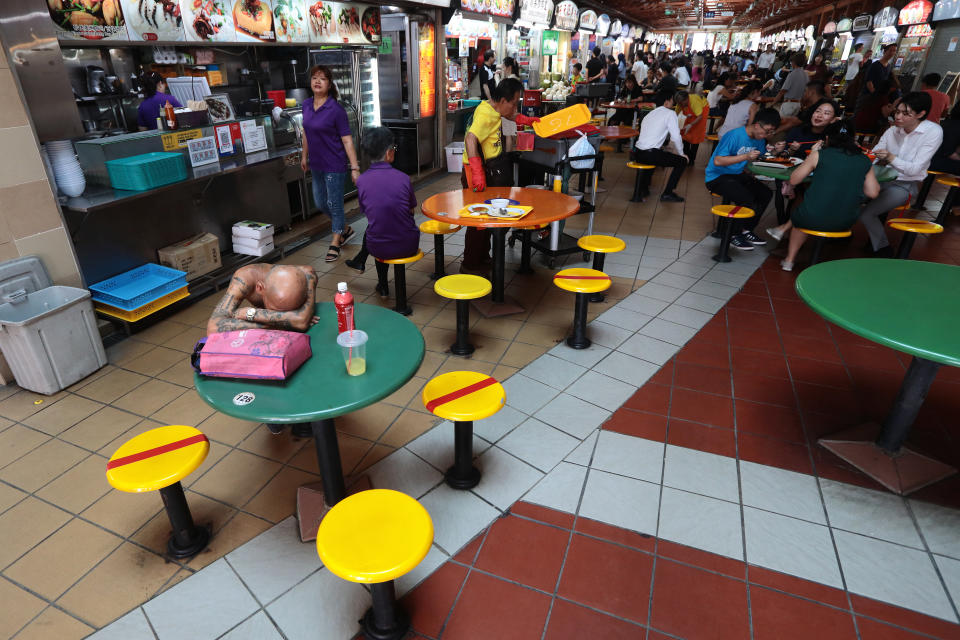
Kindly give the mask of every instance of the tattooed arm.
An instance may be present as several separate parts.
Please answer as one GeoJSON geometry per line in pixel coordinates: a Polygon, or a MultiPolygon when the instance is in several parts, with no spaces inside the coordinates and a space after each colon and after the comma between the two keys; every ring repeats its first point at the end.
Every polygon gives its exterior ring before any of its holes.
{"type": "Polygon", "coordinates": [[[212,333],[255,328],[269,328],[283,330],[305,331],[319,320],[314,314],[317,278],[312,266],[299,267],[306,277],[307,293],[304,303],[297,309],[289,311],[279,311],[256,308],[252,322],[247,320],[247,307],[240,307],[240,303],[253,291],[253,287],[242,277],[235,274],[223,298],[214,310],[207,327],[208,334],[212,333]]]}
{"type": "Polygon", "coordinates": [[[219,332],[256,328],[260,325],[235,317],[240,305],[253,290],[253,284],[248,282],[238,271],[232,278],[223,297],[214,309],[208,322],[207,329],[208,335],[219,332]]]}

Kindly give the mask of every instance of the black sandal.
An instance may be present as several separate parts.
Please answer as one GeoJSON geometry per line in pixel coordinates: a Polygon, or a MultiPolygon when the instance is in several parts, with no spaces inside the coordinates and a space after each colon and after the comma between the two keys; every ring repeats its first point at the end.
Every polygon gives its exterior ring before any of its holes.
{"type": "Polygon", "coordinates": [[[349,239],[355,235],[355,231],[349,226],[347,228],[341,236],[341,247],[346,244],[349,239]]]}
{"type": "Polygon", "coordinates": [[[341,247],[331,244],[328,248],[328,250],[325,258],[325,262],[330,263],[337,261],[340,255],[341,247]]]}

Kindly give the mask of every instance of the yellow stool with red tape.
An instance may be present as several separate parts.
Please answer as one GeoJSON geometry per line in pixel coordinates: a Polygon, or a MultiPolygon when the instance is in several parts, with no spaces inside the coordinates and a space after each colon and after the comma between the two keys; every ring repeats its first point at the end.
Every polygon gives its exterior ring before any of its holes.
{"type": "Polygon", "coordinates": [[[723,227],[720,231],[721,235],[721,240],[719,253],[712,257],[715,261],[724,263],[732,261],[728,254],[729,246],[735,225],[733,220],[740,219],[752,218],[756,214],[752,209],[736,205],[720,204],[722,205],[714,205],[711,209],[711,213],[719,217],[723,227]]]}
{"type": "Polygon", "coordinates": [[[573,349],[586,349],[591,345],[591,341],[586,337],[587,310],[590,295],[604,291],[611,287],[611,278],[599,270],[583,268],[571,268],[560,271],[554,275],[554,284],[562,289],[576,293],[573,332],[566,342],[573,349]]]}
{"type": "MultiPolygon", "coordinates": [[[[593,261],[592,268],[597,271],[603,272],[606,253],[615,253],[625,250],[626,244],[622,239],[612,236],[595,234],[581,236],[577,243],[579,247],[585,251],[584,258],[586,258],[589,252],[593,254],[593,261]]],[[[595,293],[590,296],[590,302],[602,302],[604,298],[603,294],[599,293],[595,293]]]]}
{"type": "Polygon", "coordinates": [[[159,490],[173,530],[167,546],[168,552],[173,558],[190,558],[205,549],[210,537],[209,529],[195,525],[187,504],[183,489],[180,481],[199,467],[205,459],[209,451],[209,443],[205,435],[193,427],[181,425],[173,425],[156,428],[135,436],[119,447],[107,463],[106,474],[109,483],[118,490],[135,493],[159,490]]]}
{"type": "Polygon", "coordinates": [[[454,422],[455,434],[454,465],[446,471],[445,478],[448,485],[456,489],[470,489],[479,483],[482,473],[472,464],[473,421],[490,417],[499,411],[505,403],[505,392],[502,385],[493,378],[485,374],[469,371],[453,371],[436,377],[427,383],[422,392],[422,398],[426,409],[438,417],[454,422]]]}

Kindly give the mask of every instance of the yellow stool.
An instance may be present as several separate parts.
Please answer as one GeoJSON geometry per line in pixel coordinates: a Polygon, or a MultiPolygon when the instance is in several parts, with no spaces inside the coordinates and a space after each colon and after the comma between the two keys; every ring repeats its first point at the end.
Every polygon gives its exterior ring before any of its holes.
{"type": "Polygon", "coordinates": [[[927,175],[921,185],[916,203],[916,208],[920,210],[924,210],[924,204],[929,192],[929,191],[937,176],[944,175],[948,175],[943,172],[927,169],[927,175]]]}
{"type": "Polygon", "coordinates": [[[945,224],[946,219],[950,214],[954,206],[958,190],[960,190],[960,178],[950,175],[941,175],[936,178],[936,182],[949,187],[949,190],[935,221],[936,223],[941,225],[945,224]]]}
{"type": "Polygon", "coordinates": [[[609,152],[611,153],[615,151],[614,147],[609,145],[599,145],[598,147],[598,151],[605,152],[609,152]]]}
{"type": "Polygon", "coordinates": [[[716,124],[718,121],[722,119],[722,116],[716,115],[708,115],[708,134],[713,135],[715,130],[716,124]]]}
{"type": "Polygon", "coordinates": [[[393,581],[414,569],[428,553],[434,537],[433,523],[427,510],[413,498],[395,490],[372,489],[348,496],[331,508],[319,525],[316,541],[317,552],[324,565],[335,575],[350,582],[370,585],[372,604],[360,621],[365,637],[376,639],[399,639],[405,636],[410,626],[409,616],[397,605],[393,581]]]}
{"type": "Polygon", "coordinates": [[[492,289],[491,283],[484,277],[466,274],[457,274],[443,277],[435,282],[434,289],[437,294],[443,297],[455,300],[457,313],[456,326],[456,340],[450,348],[451,353],[462,356],[471,355],[474,351],[474,347],[469,341],[469,304],[471,300],[483,297],[490,293],[492,289]]]}
{"type": "MultiPolygon", "coordinates": [[[[407,299],[405,275],[405,265],[413,263],[421,259],[424,255],[422,251],[418,250],[416,254],[409,257],[385,260],[376,259],[379,262],[388,265],[394,265],[395,285],[395,311],[403,315],[407,316],[412,314],[412,310],[407,303],[407,299]]],[[[377,290],[383,295],[388,295],[387,274],[387,270],[382,270],[378,269],[378,283],[377,290]]]]}
{"type": "Polygon", "coordinates": [[[437,376],[426,384],[422,392],[422,399],[427,410],[439,417],[454,422],[455,432],[454,463],[445,473],[445,480],[450,487],[457,489],[470,489],[479,483],[482,473],[472,464],[473,421],[486,418],[498,412],[505,403],[505,392],[501,384],[488,375],[470,371],[454,371],[437,376]]]}
{"type": "Polygon", "coordinates": [[[176,425],[155,428],[132,438],[119,447],[109,460],[106,467],[106,476],[110,485],[119,490],[134,493],[159,490],[172,528],[172,534],[167,545],[168,553],[175,558],[185,558],[194,556],[205,548],[210,538],[210,530],[194,525],[180,481],[199,467],[205,459],[209,451],[209,442],[204,434],[191,426],[176,425]]]}
{"type": "Polygon", "coordinates": [[[719,142],[719,138],[718,134],[711,133],[706,136],[705,140],[712,142],[712,151],[716,151],[715,150],[719,142]]]}
{"type": "Polygon", "coordinates": [[[943,233],[943,226],[937,223],[909,218],[895,218],[887,221],[887,225],[895,229],[901,230],[905,232],[899,246],[895,257],[899,259],[907,259],[909,255],[916,238],[919,234],[928,235],[943,233]]]}
{"type": "MultiPolygon", "coordinates": [[[[626,248],[626,244],[622,239],[611,236],[601,235],[589,235],[578,238],[578,246],[588,252],[593,252],[593,269],[597,271],[603,272],[604,262],[606,253],[614,253],[622,251],[626,248]]],[[[590,302],[602,302],[604,298],[603,294],[599,293],[595,293],[590,295],[590,302]]]]}
{"type": "Polygon", "coordinates": [[[655,170],[656,166],[654,165],[632,162],[627,162],[627,167],[637,170],[635,181],[635,186],[633,195],[630,201],[633,202],[644,202],[644,195],[641,193],[642,189],[642,172],[655,170]]]}
{"type": "Polygon", "coordinates": [[[722,204],[711,207],[711,214],[718,216],[723,227],[720,231],[721,237],[720,249],[718,254],[712,257],[716,261],[724,263],[731,261],[728,252],[734,226],[734,219],[744,219],[753,217],[755,213],[752,209],[735,205],[722,204]]]}
{"type": "Polygon", "coordinates": [[[562,270],[554,275],[554,284],[562,289],[576,293],[573,332],[566,342],[573,349],[586,349],[592,344],[586,335],[587,309],[590,295],[607,290],[611,285],[611,278],[601,271],[583,268],[572,268],[562,270]]]}
{"type": "Polygon", "coordinates": [[[821,249],[826,239],[850,237],[852,234],[852,230],[838,231],[834,232],[826,231],[820,231],[798,227],[797,230],[815,238],[810,265],[818,264],[821,249]]]}
{"type": "Polygon", "coordinates": [[[435,280],[445,276],[444,253],[444,235],[454,233],[460,230],[461,226],[434,220],[428,220],[423,222],[418,226],[421,233],[429,234],[434,236],[435,270],[431,277],[435,280]]]}

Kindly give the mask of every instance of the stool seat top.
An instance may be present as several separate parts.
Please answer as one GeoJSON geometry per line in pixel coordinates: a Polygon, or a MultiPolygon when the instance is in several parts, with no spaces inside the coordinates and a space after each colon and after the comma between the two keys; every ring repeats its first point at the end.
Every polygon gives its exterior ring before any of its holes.
{"type": "Polygon", "coordinates": [[[736,205],[715,205],[711,208],[711,212],[715,215],[722,217],[735,218],[749,218],[755,215],[755,211],[749,208],[736,205]]]}
{"type": "Polygon", "coordinates": [[[598,151],[610,152],[614,151],[614,147],[609,145],[602,145],[598,146],[598,151]]]}
{"type": "Polygon", "coordinates": [[[498,412],[505,403],[505,392],[501,384],[488,375],[471,371],[454,371],[437,376],[427,383],[422,392],[422,399],[426,408],[435,415],[448,420],[465,422],[486,418],[498,412]]]}
{"type": "Polygon", "coordinates": [[[657,167],[654,165],[632,162],[632,161],[627,163],[628,168],[644,170],[651,170],[657,167]]]}
{"type": "Polygon", "coordinates": [[[706,137],[707,140],[715,141],[719,140],[719,136],[716,134],[708,134],[706,137]]]}
{"type": "Polygon", "coordinates": [[[401,492],[384,489],[372,489],[348,496],[330,509],[319,525],[316,541],[317,552],[324,565],[334,574],[347,581],[358,583],[383,583],[405,575],[420,563],[429,551],[434,535],[432,519],[426,509],[415,499],[401,492]]]}
{"type": "Polygon", "coordinates": [[[941,233],[943,229],[942,225],[930,221],[920,220],[909,218],[895,218],[887,221],[888,226],[892,228],[909,232],[925,234],[932,234],[941,233]]]}
{"type": "Polygon", "coordinates": [[[611,278],[601,271],[587,268],[568,268],[560,271],[554,275],[554,284],[562,289],[577,293],[595,293],[607,290],[611,285],[611,278]]]}
{"type": "Polygon", "coordinates": [[[626,248],[626,243],[621,239],[616,237],[604,235],[587,235],[579,238],[577,243],[579,247],[587,251],[602,253],[612,253],[622,251],[626,248]]]}
{"type": "Polygon", "coordinates": [[[482,297],[490,293],[492,288],[490,281],[481,276],[466,274],[455,274],[443,277],[437,280],[434,285],[435,292],[442,297],[457,300],[469,300],[482,297]]]}
{"type": "Polygon", "coordinates": [[[950,175],[943,175],[936,178],[936,182],[952,187],[960,187],[960,178],[950,175]]]}
{"type": "Polygon", "coordinates": [[[823,231],[801,228],[797,229],[808,235],[829,238],[838,238],[851,236],[851,230],[837,231],[823,231]]]}
{"type": "Polygon", "coordinates": [[[461,226],[434,220],[427,220],[419,224],[419,230],[424,233],[436,235],[447,234],[454,233],[462,228],[461,226]]]}
{"type": "Polygon", "coordinates": [[[544,223],[542,224],[534,225],[530,226],[520,227],[521,230],[537,230],[545,228],[550,226],[550,223],[544,223]]]}
{"type": "Polygon", "coordinates": [[[909,202],[902,205],[893,208],[892,210],[897,211],[908,211],[911,209],[910,204],[909,202]]]}
{"type": "Polygon", "coordinates": [[[182,425],[173,425],[151,429],[132,438],[120,446],[108,461],[106,475],[109,483],[116,489],[127,492],[147,492],[161,489],[176,483],[198,468],[203,462],[209,451],[209,443],[206,436],[194,427],[182,425]]]}
{"type": "Polygon", "coordinates": [[[416,254],[412,256],[401,258],[382,260],[378,259],[378,261],[388,264],[407,264],[415,262],[421,259],[424,255],[421,249],[416,254]]]}
{"type": "Polygon", "coordinates": [[[928,169],[927,172],[928,175],[949,175],[945,172],[928,169]]]}

